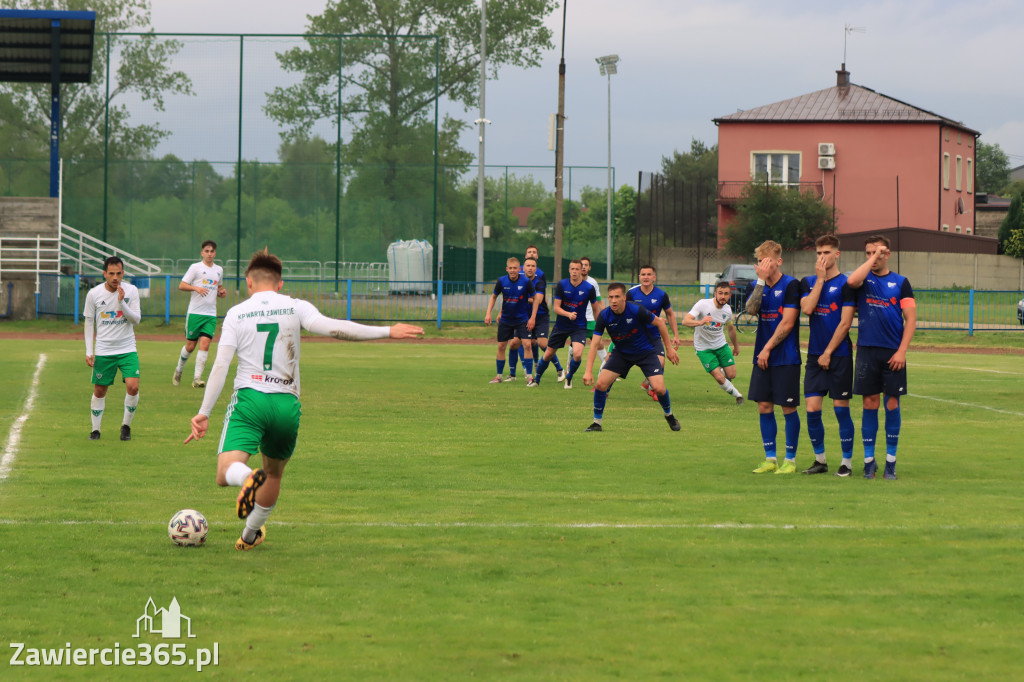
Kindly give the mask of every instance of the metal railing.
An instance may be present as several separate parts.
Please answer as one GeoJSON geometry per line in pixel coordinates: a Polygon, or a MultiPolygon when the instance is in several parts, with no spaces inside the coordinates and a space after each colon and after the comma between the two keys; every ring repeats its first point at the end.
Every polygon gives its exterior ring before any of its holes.
{"type": "Polygon", "coordinates": [[[60,263],[70,265],[74,271],[79,273],[98,274],[102,272],[101,264],[108,256],[119,256],[124,263],[125,273],[129,275],[159,275],[162,269],[153,262],[141,258],[67,225],[61,223],[60,248],[60,263]]]}
{"type": "Polygon", "coordinates": [[[12,237],[0,238],[0,280],[9,279],[11,274],[33,274],[35,278],[35,290],[38,295],[40,288],[40,273],[59,273],[60,261],[60,247],[58,238],[35,236],[33,237],[12,237]]]}
{"type": "MultiPolygon", "coordinates": [[[[350,278],[336,282],[332,279],[292,278],[286,280],[282,293],[313,302],[326,316],[370,323],[401,321],[434,324],[439,330],[445,325],[474,325],[482,323],[494,282],[454,281],[416,281],[399,288],[406,291],[423,290],[418,293],[397,293],[388,281],[350,278]]],[[[1017,317],[1017,302],[1024,297],[1022,291],[916,290],[919,329],[961,331],[969,335],[986,331],[1024,331],[1017,317]]],[[[85,291],[102,280],[80,275],[45,274],[40,275],[42,292],[39,298],[39,314],[69,317],[79,323],[85,291]]],[[[143,277],[150,286],[141,293],[143,318],[158,318],[166,324],[185,317],[190,298],[177,290],[179,276],[167,275],[143,277]]],[[[700,299],[710,297],[714,291],[710,285],[659,285],[668,293],[678,320],[700,299]]],[[[245,283],[233,277],[225,277],[228,296],[221,307],[221,314],[247,297],[245,283]]]]}

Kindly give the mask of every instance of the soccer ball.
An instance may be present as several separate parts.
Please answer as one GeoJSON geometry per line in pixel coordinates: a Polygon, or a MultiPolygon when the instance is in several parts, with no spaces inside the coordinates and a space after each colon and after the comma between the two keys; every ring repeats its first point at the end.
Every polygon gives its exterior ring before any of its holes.
{"type": "Polygon", "coordinates": [[[200,546],[204,544],[209,530],[206,518],[199,512],[193,509],[183,509],[174,514],[168,525],[168,534],[172,542],[179,546],[200,546]]]}

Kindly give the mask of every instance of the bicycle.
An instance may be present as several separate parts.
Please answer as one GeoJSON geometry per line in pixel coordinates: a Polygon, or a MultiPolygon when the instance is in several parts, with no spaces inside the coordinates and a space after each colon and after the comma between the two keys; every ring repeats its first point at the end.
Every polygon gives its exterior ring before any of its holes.
{"type": "Polygon", "coordinates": [[[756,330],[758,322],[758,316],[743,310],[739,314],[735,315],[732,322],[740,334],[743,333],[749,328],[756,330]]]}

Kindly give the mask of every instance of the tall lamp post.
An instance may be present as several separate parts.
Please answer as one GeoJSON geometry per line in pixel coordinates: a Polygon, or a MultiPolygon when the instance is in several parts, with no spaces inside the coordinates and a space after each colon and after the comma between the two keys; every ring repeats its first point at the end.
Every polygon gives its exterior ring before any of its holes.
{"type": "Polygon", "coordinates": [[[608,109],[608,123],[607,127],[608,145],[607,184],[607,214],[606,237],[606,260],[607,266],[606,276],[611,280],[613,271],[612,250],[612,214],[613,198],[611,152],[611,75],[616,74],[617,70],[618,55],[606,55],[596,59],[602,76],[607,76],[608,86],[607,91],[608,109]]]}

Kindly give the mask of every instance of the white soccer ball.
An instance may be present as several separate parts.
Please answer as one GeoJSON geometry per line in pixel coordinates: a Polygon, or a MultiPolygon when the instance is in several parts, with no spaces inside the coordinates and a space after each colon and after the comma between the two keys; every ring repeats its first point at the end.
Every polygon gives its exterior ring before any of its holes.
{"type": "Polygon", "coordinates": [[[173,543],[179,546],[200,546],[204,544],[209,530],[208,523],[204,515],[193,509],[183,509],[174,514],[168,525],[168,534],[173,543]]]}

